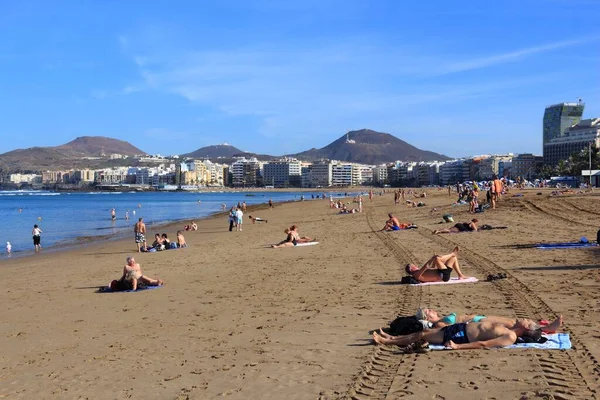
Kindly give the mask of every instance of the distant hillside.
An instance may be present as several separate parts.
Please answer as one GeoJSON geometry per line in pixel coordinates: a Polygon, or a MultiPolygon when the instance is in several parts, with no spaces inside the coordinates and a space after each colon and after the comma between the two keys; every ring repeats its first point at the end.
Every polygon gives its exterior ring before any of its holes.
{"type": "Polygon", "coordinates": [[[378,132],[367,129],[360,129],[362,130],[352,131],[326,146],[320,149],[313,149],[303,152],[289,155],[302,160],[311,161],[322,159],[330,159],[375,165],[399,160],[404,161],[443,161],[451,158],[434,152],[419,149],[400,139],[390,134],[378,132]]]}
{"type": "Polygon", "coordinates": [[[69,150],[89,156],[101,156],[103,153],[107,155],[114,154],[119,154],[131,156],[145,154],[145,152],[125,141],[106,137],[94,136],[81,136],[68,143],[55,148],[69,150]]]}
{"type": "Polygon", "coordinates": [[[243,151],[231,145],[227,144],[221,144],[219,145],[215,145],[203,147],[192,152],[181,155],[181,157],[194,158],[207,158],[211,159],[216,158],[229,158],[233,157],[237,154],[245,153],[243,151]]]}
{"type": "Polygon", "coordinates": [[[250,158],[255,157],[260,160],[267,161],[276,158],[274,156],[257,154],[243,151],[229,144],[221,144],[219,145],[215,145],[203,147],[190,153],[183,154],[181,157],[186,158],[209,159],[223,163],[229,163],[234,162],[236,157],[243,157],[250,158]]]}
{"type": "Polygon", "coordinates": [[[91,137],[80,137],[66,144],[53,147],[34,147],[26,149],[18,149],[0,155],[0,166],[5,169],[9,170],[32,171],[40,171],[49,169],[91,167],[98,165],[99,163],[86,159],[92,157],[92,158],[101,157],[104,153],[107,157],[111,154],[119,154],[131,156],[139,154],[145,154],[145,152],[124,141],[105,137],[91,137]]]}

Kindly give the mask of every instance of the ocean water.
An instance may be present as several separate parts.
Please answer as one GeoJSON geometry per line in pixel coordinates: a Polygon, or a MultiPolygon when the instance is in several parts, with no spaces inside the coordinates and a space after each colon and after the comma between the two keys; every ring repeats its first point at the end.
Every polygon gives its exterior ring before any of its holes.
{"type": "MultiPolygon", "coordinates": [[[[0,231],[0,259],[6,257],[6,241],[11,242],[13,254],[33,250],[32,231],[34,224],[38,224],[42,232],[42,248],[62,246],[79,243],[91,237],[104,236],[110,238],[119,237],[129,233],[133,236],[133,226],[139,217],[143,217],[149,232],[153,232],[150,226],[184,219],[189,220],[201,218],[220,211],[222,204],[226,204],[228,208],[246,200],[247,205],[267,203],[270,198],[275,202],[298,200],[302,194],[306,200],[311,200],[312,192],[284,192],[280,191],[238,192],[104,192],[74,193],[35,191],[0,191],[0,220],[2,224],[0,231]],[[110,213],[111,208],[116,208],[117,220],[112,222],[110,213]],[[125,216],[128,210],[130,219],[126,221],[125,216]]],[[[224,228],[228,223],[224,219],[224,228]]]]}

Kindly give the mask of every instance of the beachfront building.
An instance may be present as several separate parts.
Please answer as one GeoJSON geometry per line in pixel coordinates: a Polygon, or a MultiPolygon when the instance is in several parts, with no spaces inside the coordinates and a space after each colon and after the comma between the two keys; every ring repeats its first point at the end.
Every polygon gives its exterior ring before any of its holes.
{"type": "Polygon", "coordinates": [[[261,165],[256,158],[247,159],[243,157],[232,164],[230,169],[232,176],[232,186],[237,187],[252,187],[257,185],[258,181],[261,177],[260,168],[261,170],[261,165]]]}
{"type": "Polygon", "coordinates": [[[20,184],[35,184],[42,183],[42,175],[36,174],[26,174],[14,173],[16,174],[12,174],[9,176],[9,180],[11,183],[20,184]]]}
{"type": "Polygon", "coordinates": [[[439,178],[440,184],[445,185],[450,185],[455,184],[463,180],[463,160],[452,160],[444,163],[440,166],[439,171],[439,178]]]}
{"type": "Polygon", "coordinates": [[[544,164],[552,166],[556,166],[561,160],[566,160],[574,153],[578,153],[591,144],[595,144],[596,147],[600,147],[600,118],[592,118],[583,120],[571,127],[560,137],[555,138],[544,144],[544,164]]]}
{"type": "Polygon", "coordinates": [[[279,160],[268,162],[263,165],[263,181],[264,185],[272,186],[277,188],[286,187],[300,187],[302,182],[301,178],[302,172],[301,164],[298,160],[291,158],[284,158],[279,160]]]}
{"type": "Polygon", "coordinates": [[[220,187],[224,186],[224,168],[222,164],[214,163],[207,159],[203,161],[206,169],[206,174],[205,178],[207,185],[220,187]]]}
{"type": "Polygon", "coordinates": [[[476,170],[473,176],[476,180],[488,180],[492,179],[494,175],[500,177],[510,177],[512,164],[513,154],[504,155],[482,156],[476,163],[476,170]]]}
{"type": "Polygon", "coordinates": [[[536,171],[543,163],[543,156],[537,156],[533,154],[529,153],[524,153],[513,157],[512,162],[512,175],[513,179],[519,177],[524,179],[531,180],[534,175],[536,171]]]}
{"type": "Polygon", "coordinates": [[[98,170],[95,174],[95,182],[98,184],[121,184],[126,183],[127,179],[128,171],[128,167],[118,167],[120,168],[98,170]]]}
{"type": "Polygon", "coordinates": [[[373,185],[382,186],[388,183],[388,170],[386,165],[382,165],[372,168],[372,183],[373,185]]]}
{"type": "Polygon", "coordinates": [[[64,183],[64,179],[68,174],[68,172],[64,171],[44,171],[46,172],[42,172],[42,183],[45,184],[53,184],[64,183]]]}
{"type": "Polygon", "coordinates": [[[369,186],[373,184],[373,170],[374,166],[358,164],[358,167],[360,175],[360,185],[367,185],[369,186]]]}
{"type": "Polygon", "coordinates": [[[558,139],[563,138],[568,129],[580,122],[584,111],[585,104],[580,100],[576,103],[562,103],[556,104],[546,107],[543,119],[543,150],[544,164],[549,165],[556,165],[559,160],[553,161],[557,158],[551,153],[547,153],[554,148],[546,146],[552,141],[558,139]]]}
{"type": "Polygon", "coordinates": [[[327,187],[332,186],[333,176],[333,166],[332,162],[327,160],[322,160],[314,163],[309,166],[302,169],[302,181],[303,187],[312,188],[323,187],[327,187]]]}
{"type": "Polygon", "coordinates": [[[75,170],[71,172],[71,182],[75,184],[90,184],[94,182],[95,178],[95,171],[93,170],[87,169],[83,169],[81,170],[75,170]]]}

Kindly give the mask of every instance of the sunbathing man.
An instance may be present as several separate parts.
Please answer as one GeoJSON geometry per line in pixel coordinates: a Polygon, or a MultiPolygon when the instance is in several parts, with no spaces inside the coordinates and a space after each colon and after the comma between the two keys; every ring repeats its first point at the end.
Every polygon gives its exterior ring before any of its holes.
{"type": "Polygon", "coordinates": [[[252,222],[252,224],[255,224],[257,222],[263,222],[268,223],[268,220],[263,219],[259,217],[252,217],[250,214],[249,217],[252,222]]]}
{"type": "Polygon", "coordinates": [[[443,345],[452,349],[478,349],[509,346],[515,343],[519,337],[528,339],[535,342],[539,341],[542,332],[539,325],[529,319],[517,319],[513,328],[508,328],[501,324],[494,323],[490,321],[454,324],[441,328],[430,329],[407,335],[394,336],[384,333],[380,328],[380,333],[373,332],[373,340],[378,344],[390,344],[402,346],[406,346],[419,341],[424,341],[436,345],[443,345]]]}
{"type": "Polygon", "coordinates": [[[385,225],[381,230],[382,231],[395,231],[400,230],[400,224],[398,219],[391,213],[389,213],[388,216],[389,218],[385,225]]]}
{"type": "Polygon", "coordinates": [[[477,224],[479,220],[475,218],[470,221],[472,222],[458,223],[453,226],[454,227],[435,230],[431,233],[434,234],[453,233],[470,232],[474,232],[479,230],[477,224]]]}
{"type": "Polygon", "coordinates": [[[181,231],[177,231],[177,247],[179,248],[183,248],[187,247],[187,244],[183,235],[181,231]]]}
{"type": "Polygon", "coordinates": [[[138,283],[143,283],[148,286],[160,286],[165,283],[160,279],[153,279],[143,275],[141,269],[140,265],[135,261],[134,257],[129,256],[126,260],[127,264],[124,266],[123,273],[121,280],[130,282],[134,291],[138,289],[138,283]]]}
{"type": "MultiPolygon", "coordinates": [[[[517,323],[517,319],[495,316],[491,316],[468,314],[457,315],[457,313],[452,313],[443,317],[442,317],[434,310],[426,308],[420,308],[416,314],[416,319],[432,322],[434,328],[439,328],[459,323],[481,322],[486,321],[502,325],[510,329],[514,328],[517,323]]],[[[562,326],[563,320],[562,314],[556,320],[551,323],[541,326],[542,332],[547,333],[555,332],[562,326]]]]}
{"type": "Polygon", "coordinates": [[[460,269],[457,256],[459,251],[459,247],[455,247],[452,253],[445,255],[435,255],[431,258],[420,268],[416,265],[412,264],[406,264],[405,271],[415,279],[420,282],[424,283],[431,282],[449,282],[453,269],[458,275],[459,279],[467,279],[460,269]]]}

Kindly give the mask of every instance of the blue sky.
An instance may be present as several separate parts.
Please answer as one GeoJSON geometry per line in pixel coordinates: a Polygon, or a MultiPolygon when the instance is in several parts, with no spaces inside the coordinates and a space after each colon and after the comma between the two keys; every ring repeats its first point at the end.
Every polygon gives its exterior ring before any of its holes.
{"type": "Polygon", "coordinates": [[[58,145],[83,135],[100,135],[126,140],[149,153],[182,154],[204,146],[227,142],[247,151],[272,154],[292,153],[326,145],[349,130],[368,128],[393,134],[415,146],[453,156],[508,152],[541,152],[541,122],[545,105],[582,98],[586,103],[585,117],[600,117],[600,28],[597,23],[600,0],[415,1],[367,1],[335,0],[206,2],[202,1],[25,1],[3,3],[0,15],[0,153],[17,148],[58,145]]]}

